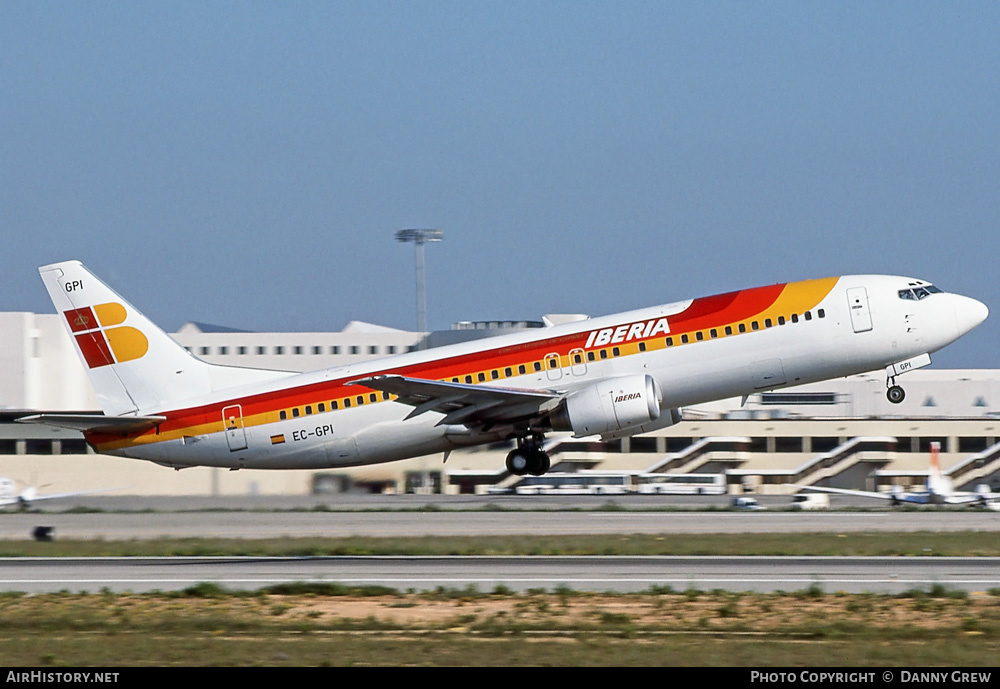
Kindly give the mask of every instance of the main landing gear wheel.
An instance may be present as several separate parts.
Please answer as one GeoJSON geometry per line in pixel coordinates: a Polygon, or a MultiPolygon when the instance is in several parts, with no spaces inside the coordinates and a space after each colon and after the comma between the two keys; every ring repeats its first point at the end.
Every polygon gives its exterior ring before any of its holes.
{"type": "Polygon", "coordinates": [[[509,472],[518,476],[529,474],[538,476],[547,472],[551,466],[550,458],[546,452],[540,448],[538,442],[526,440],[521,443],[517,449],[511,451],[506,457],[506,467],[509,472]]]}
{"type": "Polygon", "coordinates": [[[892,385],[887,390],[886,396],[889,402],[895,404],[901,403],[905,398],[905,391],[899,385],[892,385]]]}

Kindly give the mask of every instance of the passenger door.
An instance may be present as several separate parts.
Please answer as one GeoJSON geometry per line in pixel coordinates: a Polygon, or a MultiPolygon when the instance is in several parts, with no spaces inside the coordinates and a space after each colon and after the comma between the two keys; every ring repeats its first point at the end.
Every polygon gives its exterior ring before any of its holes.
{"type": "Polygon", "coordinates": [[[856,287],[847,289],[847,296],[852,326],[855,333],[867,332],[873,330],[873,325],[869,308],[867,292],[865,287],[856,287]]]}

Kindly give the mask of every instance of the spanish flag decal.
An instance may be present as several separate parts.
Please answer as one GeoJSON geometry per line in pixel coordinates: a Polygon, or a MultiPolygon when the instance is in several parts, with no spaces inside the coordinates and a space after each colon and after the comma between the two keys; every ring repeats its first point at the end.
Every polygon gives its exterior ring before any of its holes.
{"type": "Polygon", "coordinates": [[[285,439],[284,434],[274,435],[270,436],[270,438],[272,445],[282,444],[285,443],[285,439]]]}
{"type": "Polygon", "coordinates": [[[140,330],[127,326],[121,326],[127,316],[125,308],[119,303],[110,303],[63,312],[86,362],[90,368],[95,368],[138,359],[146,354],[149,346],[147,338],[140,330]]]}

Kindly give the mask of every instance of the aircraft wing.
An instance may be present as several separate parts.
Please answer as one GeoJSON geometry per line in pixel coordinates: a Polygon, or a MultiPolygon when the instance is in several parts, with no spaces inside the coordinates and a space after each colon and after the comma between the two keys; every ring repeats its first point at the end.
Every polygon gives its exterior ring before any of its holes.
{"type": "Polygon", "coordinates": [[[101,489],[60,493],[44,494],[43,495],[35,494],[21,495],[24,501],[30,503],[46,500],[59,499],[110,492],[116,490],[120,490],[120,488],[107,488],[101,489]]]}
{"type": "Polygon", "coordinates": [[[166,417],[160,416],[129,416],[121,417],[81,414],[39,414],[17,418],[17,422],[40,424],[64,428],[79,431],[97,431],[109,433],[122,433],[139,431],[151,428],[164,421],[166,417]]]}
{"type": "Polygon", "coordinates": [[[493,387],[405,377],[396,375],[385,375],[361,379],[347,383],[397,395],[396,401],[415,407],[406,418],[411,418],[430,411],[446,414],[436,425],[459,424],[470,425],[509,422],[543,414],[553,410],[565,393],[559,391],[493,387]]]}
{"type": "Polygon", "coordinates": [[[911,494],[897,494],[869,491],[811,486],[795,486],[800,489],[813,491],[873,498],[887,500],[905,501],[905,498],[911,494]]]}
{"type": "Polygon", "coordinates": [[[17,506],[24,509],[37,502],[47,500],[61,499],[109,492],[122,489],[125,486],[119,487],[59,493],[43,494],[39,494],[36,487],[30,486],[17,495],[6,495],[0,498],[0,507],[17,506]]]}
{"type": "MultiPolygon", "coordinates": [[[[1000,493],[989,492],[988,490],[983,490],[979,491],[971,492],[966,491],[954,493],[945,497],[944,504],[961,505],[977,504],[987,506],[1000,502],[1000,493]]],[[[990,507],[992,509],[1000,509],[1000,508],[990,507]]]]}

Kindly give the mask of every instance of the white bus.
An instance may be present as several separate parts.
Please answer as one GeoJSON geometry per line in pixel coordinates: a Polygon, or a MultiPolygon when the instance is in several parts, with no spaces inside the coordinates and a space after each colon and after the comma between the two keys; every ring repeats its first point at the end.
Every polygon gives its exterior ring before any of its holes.
{"type": "Polygon", "coordinates": [[[515,488],[515,493],[523,495],[598,495],[625,494],[633,492],[632,478],[629,474],[592,472],[583,471],[566,473],[549,473],[539,476],[529,476],[520,481],[515,488]]]}
{"type": "Polygon", "coordinates": [[[647,473],[636,476],[637,491],[641,494],[708,495],[724,495],[727,491],[725,474],[689,474],[647,473]]]}

